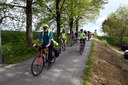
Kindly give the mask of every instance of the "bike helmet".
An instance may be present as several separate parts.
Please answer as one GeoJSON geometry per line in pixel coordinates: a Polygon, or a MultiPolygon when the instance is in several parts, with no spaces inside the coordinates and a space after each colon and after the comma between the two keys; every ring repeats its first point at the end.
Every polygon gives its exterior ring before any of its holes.
{"type": "Polygon", "coordinates": [[[48,24],[43,24],[43,28],[49,28],[48,24]]]}

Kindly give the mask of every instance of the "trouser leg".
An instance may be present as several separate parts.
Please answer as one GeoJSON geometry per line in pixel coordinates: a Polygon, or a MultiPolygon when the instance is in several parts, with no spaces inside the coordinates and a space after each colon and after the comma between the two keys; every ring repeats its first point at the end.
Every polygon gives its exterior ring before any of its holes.
{"type": "Polygon", "coordinates": [[[53,46],[49,46],[48,49],[48,60],[51,61],[52,59],[52,54],[53,46]]]}
{"type": "Polygon", "coordinates": [[[83,39],[83,43],[85,46],[85,39],[83,39]]]}

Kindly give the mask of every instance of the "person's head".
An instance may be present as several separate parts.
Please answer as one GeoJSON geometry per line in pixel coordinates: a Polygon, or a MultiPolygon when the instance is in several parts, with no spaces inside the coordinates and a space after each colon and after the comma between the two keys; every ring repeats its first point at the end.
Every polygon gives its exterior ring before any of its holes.
{"type": "Polygon", "coordinates": [[[65,30],[63,28],[62,33],[65,33],[65,30]]]}
{"type": "Polygon", "coordinates": [[[86,30],[83,31],[86,32],[86,30]]]}
{"type": "Polygon", "coordinates": [[[43,24],[43,28],[44,32],[47,32],[49,27],[48,24],[43,24]]]}
{"type": "Polygon", "coordinates": [[[80,32],[83,32],[83,29],[80,29],[80,32]]]}

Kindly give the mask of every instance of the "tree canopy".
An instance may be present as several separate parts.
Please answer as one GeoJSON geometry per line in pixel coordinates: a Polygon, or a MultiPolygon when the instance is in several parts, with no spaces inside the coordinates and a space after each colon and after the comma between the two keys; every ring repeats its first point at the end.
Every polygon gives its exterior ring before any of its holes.
{"type": "Polygon", "coordinates": [[[128,21],[127,23],[128,19],[128,7],[126,6],[122,7],[119,7],[116,12],[110,14],[110,16],[103,22],[102,27],[103,32],[107,33],[110,37],[114,37],[119,39],[120,43],[120,44],[125,43],[123,41],[128,35],[128,21]]]}

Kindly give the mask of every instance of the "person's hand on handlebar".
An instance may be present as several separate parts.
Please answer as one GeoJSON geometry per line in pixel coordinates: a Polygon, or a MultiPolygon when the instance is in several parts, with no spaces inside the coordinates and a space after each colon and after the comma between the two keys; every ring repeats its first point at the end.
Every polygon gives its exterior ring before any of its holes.
{"type": "Polygon", "coordinates": [[[33,44],[33,47],[36,47],[37,45],[38,44],[33,44]]]}
{"type": "Polygon", "coordinates": [[[38,42],[39,42],[39,39],[37,39],[35,44],[33,44],[33,47],[36,47],[38,42]]]}
{"type": "Polygon", "coordinates": [[[49,44],[47,44],[46,47],[47,48],[51,45],[49,44]]]}

